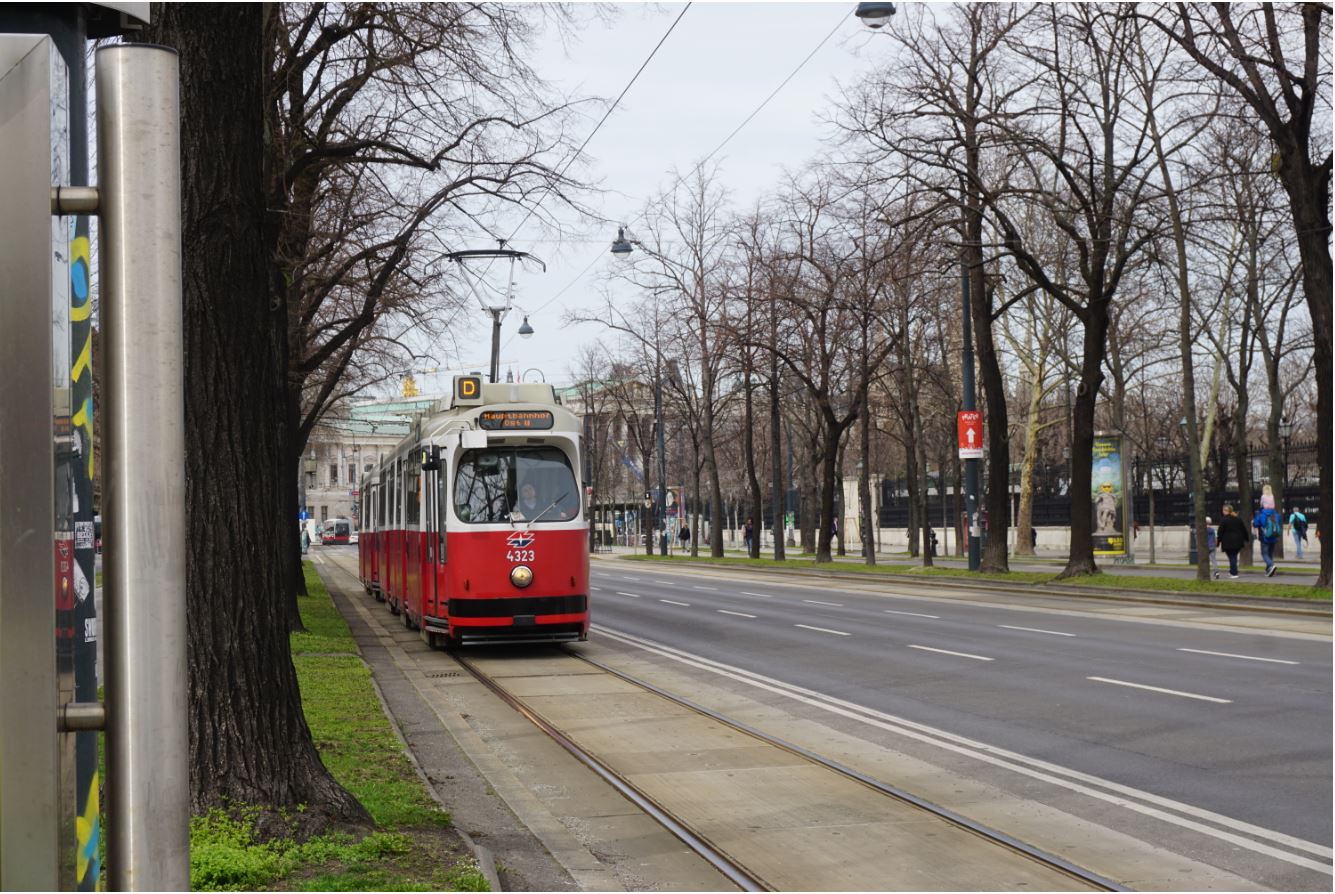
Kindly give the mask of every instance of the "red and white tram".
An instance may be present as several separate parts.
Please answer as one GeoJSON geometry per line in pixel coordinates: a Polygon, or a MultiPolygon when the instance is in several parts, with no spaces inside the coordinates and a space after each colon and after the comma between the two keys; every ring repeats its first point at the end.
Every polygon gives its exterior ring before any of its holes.
{"type": "Polygon", "coordinates": [[[580,419],[560,405],[551,386],[544,384],[488,384],[473,375],[455,378],[452,395],[416,421],[413,432],[361,484],[359,563],[361,583],[433,647],[485,643],[585,641],[590,621],[588,597],[588,529],[582,506],[580,419]]]}

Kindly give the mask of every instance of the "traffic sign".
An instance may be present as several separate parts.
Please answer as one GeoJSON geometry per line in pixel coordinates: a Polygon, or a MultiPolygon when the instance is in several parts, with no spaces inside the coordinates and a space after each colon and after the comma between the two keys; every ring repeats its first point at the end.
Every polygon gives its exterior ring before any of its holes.
{"type": "Polygon", "coordinates": [[[981,459],[983,455],[983,425],[981,412],[976,410],[958,411],[957,423],[959,459],[981,459]]]}
{"type": "Polygon", "coordinates": [[[308,511],[303,510],[299,512],[299,520],[304,521],[308,520],[311,517],[308,511]]]}

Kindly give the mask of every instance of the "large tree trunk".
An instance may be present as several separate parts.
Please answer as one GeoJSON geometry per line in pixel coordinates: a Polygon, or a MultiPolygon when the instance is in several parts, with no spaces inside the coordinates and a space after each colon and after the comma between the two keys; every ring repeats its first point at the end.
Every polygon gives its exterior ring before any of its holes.
{"type": "MultiPolygon", "coordinates": [[[[714,443],[715,416],[714,407],[714,379],[706,352],[703,379],[702,444],[706,478],[709,486],[710,512],[710,556],[719,557],[724,556],[723,537],[723,507],[720,477],[714,443]]],[[[697,473],[697,499],[700,492],[697,473]]],[[[692,556],[698,554],[693,544],[692,556]]]]}
{"type": "Polygon", "coordinates": [[[832,561],[831,545],[834,538],[831,522],[834,518],[834,495],[839,453],[839,435],[833,426],[827,426],[824,448],[820,456],[819,525],[816,541],[816,554],[815,561],[819,563],[832,561]]]}
{"type": "Polygon", "coordinates": [[[1085,313],[1082,352],[1081,376],[1076,395],[1073,416],[1070,501],[1071,509],[1071,546],[1068,562],[1058,579],[1098,573],[1093,553],[1092,530],[1092,462],[1096,401],[1103,381],[1102,364],[1103,347],[1108,327],[1108,298],[1091,294],[1085,313]]]}
{"type": "MultiPolygon", "coordinates": [[[[1317,452],[1319,475],[1319,536],[1321,563],[1317,586],[1328,591],[1332,585],[1333,536],[1335,530],[1332,520],[1332,451],[1335,447],[1333,439],[1332,366],[1332,262],[1329,247],[1332,228],[1328,212],[1331,172],[1330,156],[1315,168],[1308,158],[1307,148],[1289,135],[1287,139],[1276,138],[1280,177],[1290,200],[1302,265],[1303,288],[1312,323],[1317,394],[1317,452]]],[[[1304,18],[1319,22],[1324,12],[1319,4],[1308,4],[1304,9],[1304,18]]],[[[1272,126],[1272,137],[1281,137],[1272,126]]]]}
{"type": "Polygon", "coordinates": [[[197,813],[216,806],[259,804],[271,818],[284,809],[310,833],[332,821],[369,824],[369,814],[325,771],[306,725],[290,651],[284,570],[294,543],[284,471],[285,308],[270,307],[265,246],[263,80],[267,65],[262,7],[255,4],[165,5],[157,5],[143,39],[175,48],[180,53],[185,327],[187,498],[198,517],[231,521],[196,526],[188,569],[191,804],[197,813]]]}
{"type": "Polygon", "coordinates": [[[1328,591],[1332,584],[1333,536],[1335,527],[1332,523],[1332,471],[1333,430],[1332,375],[1332,262],[1329,250],[1331,223],[1327,213],[1330,190],[1331,169],[1328,157],[1319,174],[1306,165],[1305,176],[1290,176],[1287,167],[1303,163],[1282,147],[1280,171],[1292,205],[1302,263],[1303,288],[1312,322],[1317,393],[1317,453],[1319,476],[1319,508],[1318,541],[1320,545],[1320,570],[1316,586],[1328,591]]]}
{"type": "Polygon", "coordinates": [[[985,285],[981,244],[982,232],[982,216],[979,207],[972,207],[966,217],[966,235],[965,250],[968,255],[970,281],[970,306],[979,377],[985,402],[986,417],[984,426],[988,447],[986,488],[983,503],[986,508],[989,526],[979,570],[983,572],[1008,572],[1008,521],[1010,514],[1010,474],[1009,429],[1004,381],[994,341],[992,325],[993,290],[985,285]]]}

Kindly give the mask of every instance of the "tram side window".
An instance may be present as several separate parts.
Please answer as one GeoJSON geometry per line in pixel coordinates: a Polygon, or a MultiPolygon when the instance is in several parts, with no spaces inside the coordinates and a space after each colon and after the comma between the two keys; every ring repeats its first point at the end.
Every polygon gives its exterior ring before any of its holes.
{"type": "Polygon", "coordinates": [[[410,529],[416,529],[420,526],[421,518],[421,490],[420,486],[421,472],[409,464],[404,464],[404,471],[405,478],[404,495],[405,525],[410,529]]]}
{"type": "Polygon", "coordinates": [[[574,475],[566,455],[556,447],[500,447],[465,452],[459,462],[455,478],[454,511],[462,521],[476,524],[517,521],[558,522],[576,518],[579,512],[579,494],[574,475]]]}
{"type": "Polygon", "coordinates": [[[381,483],[377,485],[376,490],[377,517],[376,521],[378,529],[385,529],[391,526],[387,524],[386,505],[386,501],[388,489],[386,485],[386,477],[382,472],[381,483]]]}

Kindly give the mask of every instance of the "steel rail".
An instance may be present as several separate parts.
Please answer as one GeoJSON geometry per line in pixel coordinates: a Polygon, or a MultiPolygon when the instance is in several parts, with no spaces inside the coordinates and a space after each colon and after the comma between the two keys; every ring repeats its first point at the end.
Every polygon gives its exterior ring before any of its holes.
{"type": "Polygon", "coordinates": [[[626,780],[592,754],[580,746],[473,665],[471,661],[456,650],[452,655],[459,665],[490,691],[518,712],[626,798],[657,821],[689,848],[704,859],[743,891],[772,891],[776,889],[748,870],[626,780]]]}
{"type": "Polygon", "coordinates": [[[694,702],[575,651],[563,649],[569,654],[622,680],[730,727],[860,783],[878,792],[928,812],[956,826],[1100,890],[1121,892],[1133,890],[1109,879],[1005,833],[990,827],[835,761],[694,702]]]}

